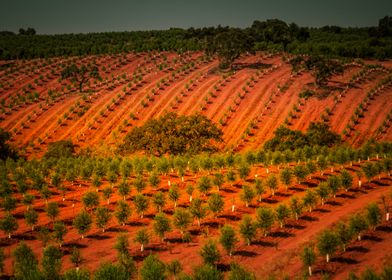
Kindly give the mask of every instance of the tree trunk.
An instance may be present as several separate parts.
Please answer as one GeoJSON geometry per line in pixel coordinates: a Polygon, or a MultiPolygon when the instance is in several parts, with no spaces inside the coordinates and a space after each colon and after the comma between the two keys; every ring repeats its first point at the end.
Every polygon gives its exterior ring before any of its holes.
{"type": "Polygon", "coordinates": [[[11,239],[11,233],[8,233],[8,238],[11,239]]]}
{"type": "Polygon", "coordinates": [[[298,220],[298,214],[296,212],[295,215],[296,220],[298,220]]]}
{"type": "Polygon", "coordinates": [[[322,197],[321,202],[322,207],[324,204],[324,199],[322,197]]]}
{"type": "Polygon", "coordinates": [[[235,205],[233,203],[232,208],[232,212],[236,211],[235,210],[235,205]]]}
{"type": "Polygon", "coordinates": [[[144,244],[141,244],[141,252],[145,251],[144,250],[144,244]]]}
{"type": "Polygon", "coordinates": [[[171,186],[171,183],[169,179],[168,182],[168,186],[171,186]]]}
{"type": "Polygon", "coordinates": [[[361,236],[362,235],[358,234],[358,241],[361,241],[361,236]]]}
{"type": "Polygon", "coordinates": [[[106,232],[105,231],[105,228],[102,228],[102,233],[106,232]]]}
{"type": "Polygon", "coordinates": [[[310,276],[312,276],[312,270],[311,266],[308,266],[309,277],[310,276]]]}
{"type": "Polygon", "coordinates": [[[200,218],[197,219],[198,225],[199,228],[201,224],[200,222],[200,218]]]}
{"type": "Polygon", "coordinates": [[[283,228],[283,221],[281,221],[280,224],[280,228],[283,228]]]}
{"type": "Polygon", "coordinates": [[[107,204],[108,206],[110,202],[108,198],[107,200],[107,204]]]}
{"type": "Polygon", "coordinates": [[[81,238],[84,239],[84,235],[82,233],[81,238]]]}
{"type": "Polygon", "coordinates": [[[358,185],[360,189],[362,184],[361,180],[358,181],[358,182],[358,185]]]}
{"type": "Polygon", "coordinates": [[[330,258],[328,253],[326,256],[326,262],[329,263],[330,258]]]}
{"type": "Polygon", "coordinates": [[[192,201],[192,195],[190,195],[189,200],[191,203],[192,201]]]}
{"type": "Polygon", "coordinates": [[[388,211],[386,214],[386,221],[389,221],[390,213],[388,211]]]}

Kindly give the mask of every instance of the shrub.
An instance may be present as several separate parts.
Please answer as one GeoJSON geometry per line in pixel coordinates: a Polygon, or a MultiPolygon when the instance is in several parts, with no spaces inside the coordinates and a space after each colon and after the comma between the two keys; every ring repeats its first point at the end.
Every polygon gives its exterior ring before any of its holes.
{"type": "Polygon", "coordinates": [[[222,141],[222,131],[215,126],[210,120],[205,117],[200,115],[184,116],[179,116],[174,113],[169,113],[157,119],[148,120],[142,127],[136,127],[125,137],[124,142],[119,149],[132,152],[142,150],[150,154],[161,155],[168,153],[171,154],[199,153],[205,151],[210,151],[215,150],[212,141],[222,141]]]}

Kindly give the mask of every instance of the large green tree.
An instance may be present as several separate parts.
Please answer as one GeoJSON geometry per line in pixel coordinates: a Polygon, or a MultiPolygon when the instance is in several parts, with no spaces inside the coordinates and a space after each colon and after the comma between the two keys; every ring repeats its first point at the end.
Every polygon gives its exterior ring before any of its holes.
{"type": "Polygon", "coordinates": [[[191,153],[191,154],[215,150],[214,146],[214,142],[222,142],[222,132],[212,121],[201,115],[181,116],[174,113],[168,113],[157,119],[152,119],[146,122],[143,126],[133,128],[131,132],[125,137],[124,142],[121,146],[121,150],[132,152],[142,150],[150,154],[154,154],[159,156],[165,154],[182,154],[191,153]]]}

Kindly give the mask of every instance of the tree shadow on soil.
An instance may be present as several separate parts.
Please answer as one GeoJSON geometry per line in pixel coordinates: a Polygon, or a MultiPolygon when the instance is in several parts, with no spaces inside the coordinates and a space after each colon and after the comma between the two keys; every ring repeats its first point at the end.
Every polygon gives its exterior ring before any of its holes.
{"type": "Polygon", "coordinates": [[[346,264],[356,264],[360,263],[358,261],[354,259],[341,256],[339,257],[335,257],[331,258],[331,262],[334,262],[346,264]]]}
{"type": "Polygon", "coordinates": [[[317,208],[313,210],[314,212],[325,213],[330,213],[331,211],[327,209],[319,208],[317,208]]]}
{"type": "Polygon", "coordinates": [[[356,252],[365,253],[369,252],[369,249],[365,247],[361,246],[352,246],[346,249],[348,250],[345,251],[352,252],[356,252]]]}
{"type": "Polygon", "coordinates": [[[225,214],[221,215],[220,214],[219,218],[223,218],[231,221],[239,221],[241,218],[235,215],[225,214]]]}
{"type": "Polygon", "coordinates": [[[282,231],[276,231],[278,232],[273,232],[269,235],[272,237],[276,237],[285,238],[293,237],[296,235],[290,232],[282,231]]]}
{"type": "Polygon", "coordinates": [[[63,244],[63,247],[66,248],[74,248],[74,247],[78,249],[80,249],[87,248],[88,246],[84,244],[80,244],[75,242],[71,242],[63,244]]]}
{"type": "Polygon", "coordinates": [[[276,245],[276,243],[274,242],[259,240],[255,240],[257,241],[253,241],[252,244],[255,245],[265,247],[275,247],[276,245]]]}
{"type": "Polygon", "coordinates": [[[105,240],[110,239],[110,236],[102,234],[94,234],[86,236],[91,239],[98,240],[105,240]]]}
{"type": "Polygon", "coordinates": [[[341,193],[343,194],[338,194],[337,197],[350,199],[354,199],[355,197],[354,196],[347,193],[341,193]]]}
{"type": "Polygon", "coordinates": [[[286,224],[286,226],[284,227],[294,229],[300,229],[298,230],[302,229],[305,229],[306,227],[302,225],[296,224],[286,224]]]}
{"type": "Polygon", "coordinates": [[[316,217],[313,217],[308,215],[303,215],[305,216],[302,216],[298,219],[311,222],[313,221],[317,221],[320,220],[316,217]]]}
{"type": "Polygon", "coordinates": [[[380,242],[384,240],[383,239],[379,237],[372,235],[364,235],[362,239],[364,240],[368,240],[376,242],[380,242]]]}
{"type": "Polygon", "coordinates": [[[328,201],[324,204],[327,204],[333,206],[342,206],[342,203],[335,201],[328,201]]]}
{"type": "Polygon", "coordinates": [[[392,232],[392,228],[391,226],[387,226],[383,225],[382,226],[378,226],[376,229],[376,230],[385,232],[389,233],[392,232]]]}
{"type": "Polygon", "coordinates": [[[242,250],[238,250],[234,252],[233,255],[237,256],[238,254],[238,256],[249,257],[254,257],[258,255],[257,253],[253,251],[242,250]]]}

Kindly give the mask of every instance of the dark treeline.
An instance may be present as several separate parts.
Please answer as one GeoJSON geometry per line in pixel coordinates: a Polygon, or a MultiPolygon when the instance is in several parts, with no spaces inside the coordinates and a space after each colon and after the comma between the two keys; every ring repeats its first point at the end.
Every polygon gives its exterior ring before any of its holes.
{"type": "MultiPolygon", "coordinates": [[[[219,43],[226,38],[231,38],[227,51],[231,51],[237,47],[235,41],[239,42],[242,51],[256,51],[260,50],[273,51],[286,51],[296,54],[326,55],[333,57],[369,58],[385,59],[392,57],[392,17],[387,16],[379,20],[378,26],[358,28],[346,28],[335,26],[326,26],[319,28],[300,27],[294,23],[288,24],[280,20],[254,21],[250,27],[242,29],[218,26],[218,27],[194,28],[184,29],[174,28],[167,30],[155,31],[114,32],[79,34],[47,35],[35,35],[35,30],[31,28],[20,31],[18,35],[12,32],[6,31],[0,32],[0,59],[25,59],[41,57],[66,56],[78,56],[117,53],[134,51],[138,52],[155,50],[162,51],[168,51],[207,50],[214,46],[213,42],[219,43]]],[[[236,51],[225,56],[236,56],[236,51]]]]}

